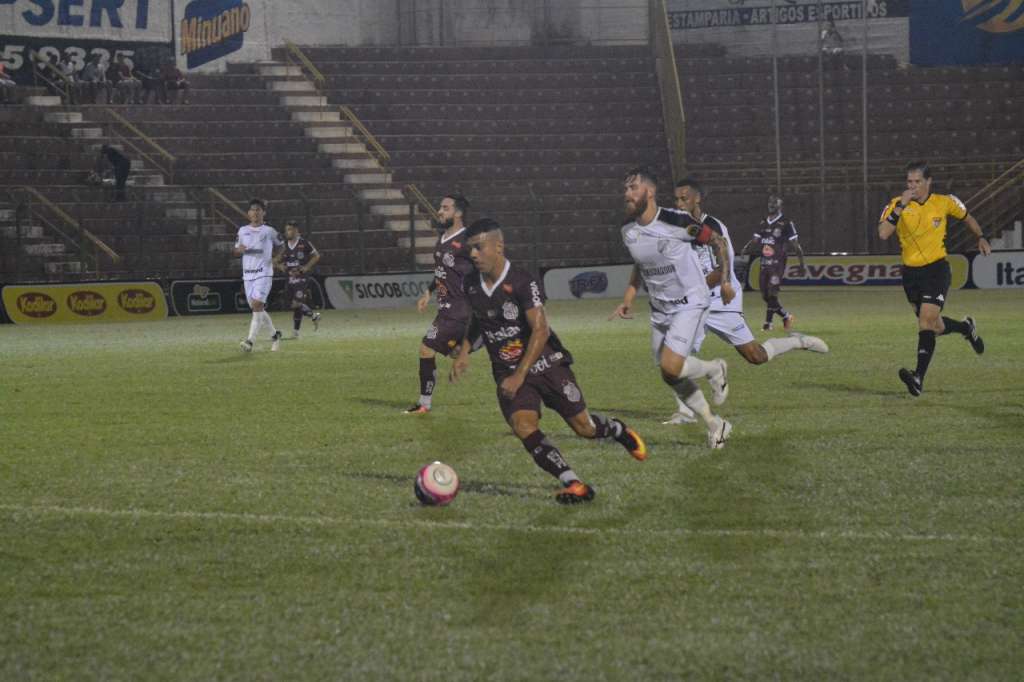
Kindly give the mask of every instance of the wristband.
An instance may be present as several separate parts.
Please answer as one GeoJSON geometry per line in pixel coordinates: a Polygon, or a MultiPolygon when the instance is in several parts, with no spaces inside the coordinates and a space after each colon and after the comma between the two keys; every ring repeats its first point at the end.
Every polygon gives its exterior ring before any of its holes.
{"type": "Polygon", "coordinates": [[[895,226],[897,226],[899,221],[900,215],[894,211],[890,213],[886,221],[895,226]]]}

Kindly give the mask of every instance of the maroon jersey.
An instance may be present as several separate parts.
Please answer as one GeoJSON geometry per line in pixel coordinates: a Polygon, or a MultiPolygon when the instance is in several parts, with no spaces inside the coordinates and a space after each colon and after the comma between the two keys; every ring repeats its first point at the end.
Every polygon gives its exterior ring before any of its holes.
{"type": "MultiPolygon", "coordinates": [[[[281,260],[286,272],[291,276],[292,271],[304,267],[314,255],[318,253],[311,243],[303,237],[299,237],[294,244],[286,240],[283,249],[281,260]]],[[[300,272],[296,276],[301,277],[306,276],[300,272]]]]}
{"type": "Polygon", "coordinates": [[[465,243],[464,228],[446,240],[443,234],[439,236],[434,252],[435,270],[435,283],[439,316],[460,320],[467,320],[471,314],[464,290],[464,279],[475,270],[469,255],[469,248],[465,243]]]}
{"type": "Polygon", "coordinates": [[[798,237],[794,223],[782,214],[777,219],[769,223],[767,219],[762,221],[752,237],[752,241],[757,245],[760,252],[760,265],[762,271],[771,270],[780,272],[784,271],[787,257],[786,246],[788,242],[795,241],[798,237]]]}
{"type": "MultiPolygon", "coordinates": [[[[542,306],[546,298],[541,283],[529,273],[507,261],[505,271],[492,290],[487,288],[478,272],[474,272],[465,279],[465,291],[473,315],[468,336],[474,343],[480,338],[486,346],[491,360],[494,377],[498,380],[513,373],[527,349],[532,331],[527,318],[527,310],[542,306]]],[[[540,356],[530,369],[531,374],[542,374],[556,367],[571,365],[572,357],[552,330],[540,356]]]]}

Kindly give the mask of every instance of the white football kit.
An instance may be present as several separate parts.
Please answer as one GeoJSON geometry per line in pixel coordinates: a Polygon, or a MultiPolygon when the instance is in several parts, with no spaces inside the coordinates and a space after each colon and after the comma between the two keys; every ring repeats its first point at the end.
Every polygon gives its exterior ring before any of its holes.
{"type": "Polygon", "coordinates": [[[264,224],[258,227],[246,225],[239,228],[235,246],[245,248],[242,258],[242,269],[246,300],[266,303],[272,286],[273,276],[273,250],[284,243],[278,232],[270,226],[264,224]]]}
{"type": "MultiPolygon", "coordinates": [[[[706,214],[701,221],[723,237],[727,246],[730,266],[729,275],[735,295],[734,299],[727,305],[722,301],[720,284],[711,289],[711,302],[708,317],[693,348],[694,352],[699,352],[708,329],[724,341],[735,347],[743,345],[754,340],[753,334],[746,322],[743,314],[742,285],[734,272],[735,254],[727,228],[720,220],[706,214]]],[[[713,248],[708,245],[697,245],[696,248],[702,271],[706,276],[717,268],[718,264],[713,248]]]]}
{"type": "Polygon", "coordinates": [[[650,297],[652,336],[650,341],[656,365],[663,345],[683,357],[690,355],[702,331],[711,303],[710,292],[694,246],[707,243],[712,235],[711,229],[700,224],[687,213],[660,207],[654,221],[644,226],[634,221],[622,226],[622,239],[640,272],[650,297]]]}

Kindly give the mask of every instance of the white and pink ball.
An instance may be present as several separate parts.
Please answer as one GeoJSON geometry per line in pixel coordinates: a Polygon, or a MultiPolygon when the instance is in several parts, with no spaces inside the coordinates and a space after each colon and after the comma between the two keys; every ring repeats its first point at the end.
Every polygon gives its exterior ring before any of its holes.
{"type": "Polygon", "coordinates": [[[458,476],[453,468],[439,461],[436,461],[420,469],[415,480],[414,491],[421,504],[433,506],[443,506],[449,504],[456,496],[459,490],[460,484],[458,476]]]}

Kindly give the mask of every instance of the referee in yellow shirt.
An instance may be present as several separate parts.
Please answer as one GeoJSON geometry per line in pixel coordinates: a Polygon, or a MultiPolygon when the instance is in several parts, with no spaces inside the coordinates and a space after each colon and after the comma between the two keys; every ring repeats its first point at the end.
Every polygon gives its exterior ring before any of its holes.
{"type": "Polygon", "coordinates": [[[951,276],[945,244],[948,217],[964,221],[976,237],[980,253],[986,256],[991,253],[991,248],[976,220],[956,196],[931,193],[931,172],[926,162],[913,162],[907,165],[906,189],[902,195],[891,200],[883,212],[878,227],[879,236],[886,240],[895,232],[900,239],[902,266],[902,280],[907,299],[915,309],[919,324],[917,366],[914,372],[900,368],[899,375],[913,397],[923,392],[923,381],[935,348],[935,337],[955,332],[962,335],[979,355],[984,352],[984,344],[977,331],[974,319],[968,315],[961,322],[941,315],[947,297],[951,276]]]}

